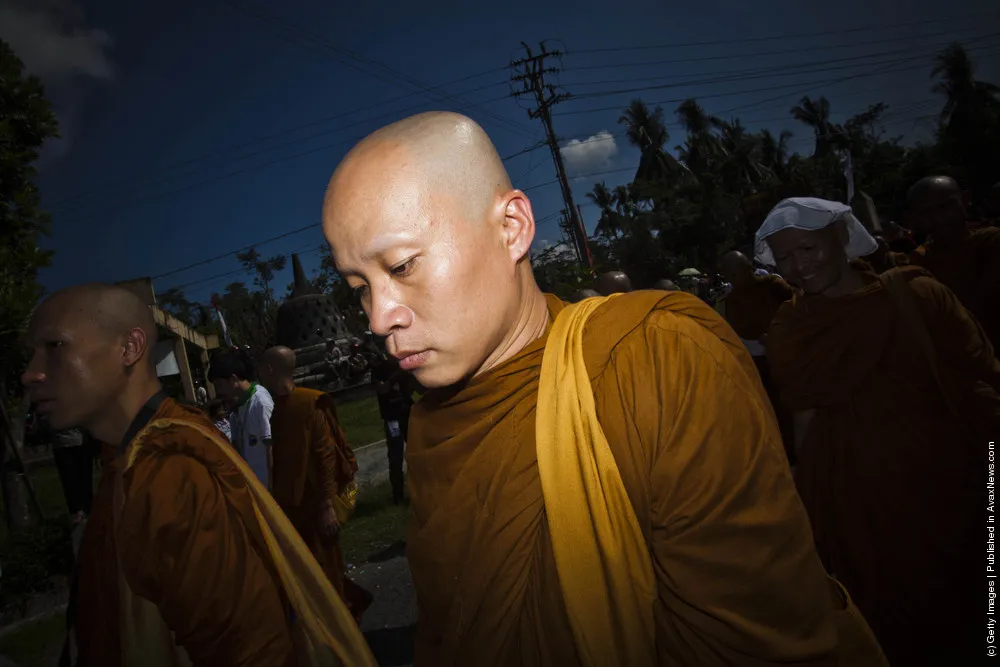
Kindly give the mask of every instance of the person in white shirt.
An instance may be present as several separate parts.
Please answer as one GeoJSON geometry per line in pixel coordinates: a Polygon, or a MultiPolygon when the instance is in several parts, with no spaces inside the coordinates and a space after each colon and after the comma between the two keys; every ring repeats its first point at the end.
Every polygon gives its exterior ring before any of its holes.
{"type": "Polygon", "coordinates": [[[219,396],[230,400],[237,406],[229,418],[231,442],[263,484],[270,490],[271,486],[272,454],[271,445],[272,438],[270,421],[274,406],[273,399],[267,390],[256,382],[255,364],[246,351],[231,349],[217,353],[211,360],[208,376],[219,396]]]}

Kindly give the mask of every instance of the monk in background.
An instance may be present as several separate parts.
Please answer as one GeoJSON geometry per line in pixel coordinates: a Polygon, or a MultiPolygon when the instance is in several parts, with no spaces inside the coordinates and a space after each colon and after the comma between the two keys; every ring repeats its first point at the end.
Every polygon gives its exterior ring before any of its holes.
{"type": "MultiPolygon", "coordinates": [[[[537,288],[528,258],[536,226],[529,199],[513,186],[491,141],[479,125],[459,114],[435,112],[411,117],[377,131],[353,148],[333,174],[324,202],[323,225],[339,272],[357,293],[375,334],[386,338],[387,350],[429,390],[412,410],[407,457],[414,514],[407,547],[419,607],[416,666],[576,666],[586,664],[564,600],[565,591],[594,586],[590,580],[560,581],[536,453],[536,405],[549,325],[567,305],[537,288]]],[[[585,327],[583,349],[599,420],[628,493],[622,512],[634,511],[643,532],[643,559],[655,572],[647,611],[655,628],[647,646],[598,646],[604,656],[641,652],[658,665],[834,665],[841,647],[835,599],[812,543],[807,517],[796,494],[775,421],[748,353],[724,321],[697,298],[681,293],[638,291],[602,302],[585,327]]],[[[622,617],[605,618],[605,606],[588,610],[619,629],[622,617]]],[[[869,652],[857,665],[883,664],[869,652]]]]}
{"type": "Polygon", "coordinates": [[[767,352],[773,376],[788,409],[793,412],[798,453],[796,481],[812,523],[817,546],[829,570],[845,585],[874,631],[892,665],[950,665],[981,649],[986,501],[985,492],[987,444],[1000,430],[1000,366],[984,333],[951,291],[917,267],[898,268],[883,277],[850,268],[849,259],[868,253],[875,243],[846,205],[809,198],[796,198],[779,203],[758,232],[757,257],[803,290],[780,308],[770,327],[767,352]],[[920,340],[926,335],[942,382],[936,382],[931,362],[920,340]]]}
{"type": "Polygon", "coordinates": [[[296,386],[293,379],[296,362],[295,353],[287,347],[277,346],[266,350],[259,363],[259,374],[262,383],[274,399],[274,410],[271,417],[273,460],[272,494],[315,557],[335,589],[339,593],[358,623],[373,597],[347,578],[339,543],[340,523],[334,507],[335,498],[352,484],[357,468],[356,459],[339,425],[333,396],[315,390],[296,386]]]}
{"type": "Polygon", "coordinates": [[[58,429],[80,427],[102,443],[102,473],[83,540],[68,615],[80,665],[111,667],[136,664],[127,660],[139,640],[128,633],[123,603],[140,597],[153,605],[173,637],[157,660],[167,658],[174,642],[196,667],[297,665],[290,632],[289,611],[240,474],[218,451],[218,446],[194,429],[178,425],[150,432],[133,465],[122,475],[123,457],[133,440],[151,420],[171,419],[216,430],[202,411],[179,404],[162,393],[151,352],[156,341],[156,327],[150,309],[129,290],[111,285],[92,284],[59,291],[46,299],[32,316],[27,339],[33,355],[22,379],[40,412],[58,429]],[[121,485],[122,500],[116,509],[116,479],[121,485]]]}
{"type": "Polygon", "coordinates": [[[757,275],[752,261],[742,253],[734,250],[724,256],[722,262],[723,276],[733,286],[721,304],[721,313],[749,351],[776,413],[789,461],[794,464],[795,456],[790,417],[780,406],[767,363],[766,348],[768,328],[781,305],[790,299],[794,292],[793,288],[779,276],[774,274],[757,275]]]}
{"type": "Polygon", "coordinates": [[[584,299],[602,296],[595,290],[587,288],[575,290],[569,297],[569,302],[573,303],[577,303],[584,300],[584,299]]]}
{"type": "Polygon", "coordinates": [[[914,229],[930,238],[911,255],[911,262],[930,271],[936,279],[949,288],[982,325],[994,349],[1000,349],[1000,249],[1000,227],[986,227],[970,230],[963,194],[958,185],[951,177],[935,176],[922,179],[912,186],[907,196],[908,215],[912,218],[914,229]]]}
{"type": "Polygon", "coordinates": [[[628,275],[619,270],[604,272],[600,275],[595,283],[595,289],[600,295],[605,296],[617,293],[627,293],[632,291],[632,285],[628,275]]]}

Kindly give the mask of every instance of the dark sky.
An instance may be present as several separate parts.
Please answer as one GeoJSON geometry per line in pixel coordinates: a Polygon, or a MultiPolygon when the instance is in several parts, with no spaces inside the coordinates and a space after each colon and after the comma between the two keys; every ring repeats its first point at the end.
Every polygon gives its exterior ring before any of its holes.
{"type": "MultiPolygon", "coordinates": [[[[710,113],[739,118],[752,129],[793,130],[793,150],[809,152],[813,139],[787,112],[803,94],[828,96],[837,122],[879,100],[891,105],[884,130],[912,141],[928,138],[942,101],[929,91],[932,55],[953,39],[965,42],[978,64],[978,78],[1000,82],[1000,9],[988,0],[950,2],[857,0],[828,3],[775,0],[679,4],[653,0],[606,2],[399,2],[349,3],[303,0],[265,3],[261,0],[0,0],[0,37],[10,41],[32,71],[43,77],[63,124],[63,139],[47,147],[40,164],[44,204],[54,213],[50,245],[57,255],[42,279],[52,289],[76,282],[154,276],[158,292],[179,284],[198,302],[240,277],[233,255],[179,272],[178,268],[287,233],[286,237],[258,246],[263,254],[301,252],[308,271],[318,263],[323,242],[318,215],[326,180],[351,144],[383,124],[421,110],[446,109],[466,112],[487,128],[503,156],[516,154],[542,138],[541,126],[508,96],[506,63],[521,54],[519,43],[550,39],[549,46],[567,51],[558,80],[575,98],[556,107],[555,126],[567,149],[563,152],[589,229],[598,216],[584,195],[599,179],[611,186],[630,180],[638,155],[621,137],[620,112],[633,96],[664,105],[674,146],[683,140],[672,111],[684,97],[696,96],[710,113]]],[[[548,151],[535,150],[507,160],[514,182],[531,196],[540,225],[539,245],[559,239],[555,218],[562,204],[548,151]]]]}

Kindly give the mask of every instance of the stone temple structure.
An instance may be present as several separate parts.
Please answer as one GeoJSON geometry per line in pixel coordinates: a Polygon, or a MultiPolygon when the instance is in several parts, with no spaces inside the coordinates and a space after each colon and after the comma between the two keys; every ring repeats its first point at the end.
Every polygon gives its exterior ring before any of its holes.
{"type": "Polygon", "coordinates": [[[374,357],[364,341],[348,329],[345,318],[330,295],[319,293],[306,278],[298,256],[292,254],[294,283],[291,295],[278,309],[276,338],[278,344],[289,347],[296,352],[297,366],[294,376],[297,385],[324,391],[337,391],[368,381],[369,367],[374,357]]]}

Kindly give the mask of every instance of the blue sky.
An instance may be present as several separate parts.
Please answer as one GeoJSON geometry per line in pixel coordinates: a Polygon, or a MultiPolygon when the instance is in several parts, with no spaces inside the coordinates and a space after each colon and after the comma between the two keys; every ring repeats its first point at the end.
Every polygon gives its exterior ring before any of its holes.
{"type": "MultiPolygon", "coordinates": [[[[77,282],[154,276],[158,292],[182,284],[191,299],[203,302],[241,274],[232,255],[182,271],[176,269],[287,233],[286,237],[258,246],[263,255],[300,253],[308,271],[317,265],[323,243],[318,215],[326,181],[343,154],[362,136],[388,122],[421,110],[448,109],[466,112],[487,128],[503,156],[518,153],[543,138],[541,127],[508,94],[506,63],[522,54],[521,41],[567,50],[557,82],[575,97],[555,108],[554,125],[564,143],[585,141],[565,151],[575,197],[591,230],[598,215],[584,195],[598,179],[611,186],[630,180],[638,155],[621,137],[620,111],[634,96],[665,107],[673,146],[684,140],[672,112],[682,98],[696,96],[710,113],[739,118],[752,129],[793,130],[793,150],[810,152],[812,137],[787,112],[803,94],[828,96],[837,122],[879,100],[890,104],[886,132],[913,140],[926,139],[941,102],[930,93],[930,56],[953,38],[967,43],[979,64],[978,78],[1000,82],[1000,15],[988,0],[808,3],[793,0],[672,4],[660,1],[458,3],[338,3],[298,0],[264,4],[263,0],[147,0],[0,0],[0,32],[47,83],[64,126],[64,139],[47,146],[40,165],[43,202],[53,213],[52,237],[45,243],[57,253],[42,279],[50,290],[77,282]]],[[[529,191],[540,225],[539,242],[559,240],[555,218],[562,204],[549,153],[544,148],[512,157],[507,164],[516,185],[529,191]]]]}

